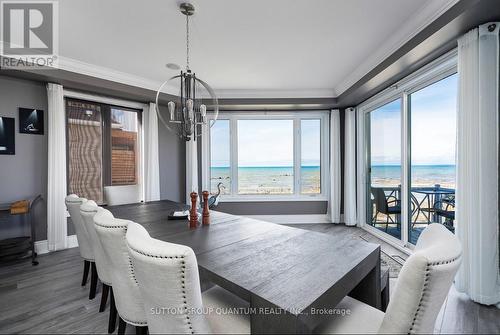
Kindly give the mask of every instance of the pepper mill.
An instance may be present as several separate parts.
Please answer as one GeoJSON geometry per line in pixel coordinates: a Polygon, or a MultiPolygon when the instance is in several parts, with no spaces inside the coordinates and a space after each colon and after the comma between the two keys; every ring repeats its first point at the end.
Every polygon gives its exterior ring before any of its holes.
{"type": "Polygon", "coordinates": [[[191,194],[190,192],[191,202],[192,203],[191,206],[190,214],[189,227],[190,229],[194,229],[197,228],[198,220],[198,214],[196,206],[198,195],[196,192],[192,192],[191,194]]]}
{"type": "Polygon", "coordinates": [[[208,191],[204,191],[202,192],[203,198],[203,205],[204,203],[203,209],[202,224],[205,225],[209,225],[210,223],[210,216],[208,203],[209,193],[208,191]]]}

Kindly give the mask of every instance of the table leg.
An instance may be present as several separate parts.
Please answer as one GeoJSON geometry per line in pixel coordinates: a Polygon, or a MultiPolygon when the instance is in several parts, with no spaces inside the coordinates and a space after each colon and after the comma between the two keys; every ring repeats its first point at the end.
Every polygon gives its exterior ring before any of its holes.
{"type": "Polygon", "coordinates": [[[357,286],[350,292],[349,296],[365,303],[375,308],[380,309],[382,308],[381,299],[381,285],[380,254],[380,250],[378,260],[375,266],[357,286]]]}
{"type": "Polygon", "coordinates": [[[284,310],[279,308],[265,300],[257,296],[252,296],[250,305],[251,315],[250,319],[251,323],[251,334],[311,334],[313,330],[308,327],[300,320],[299,315],[294,315],[284,310]]]}

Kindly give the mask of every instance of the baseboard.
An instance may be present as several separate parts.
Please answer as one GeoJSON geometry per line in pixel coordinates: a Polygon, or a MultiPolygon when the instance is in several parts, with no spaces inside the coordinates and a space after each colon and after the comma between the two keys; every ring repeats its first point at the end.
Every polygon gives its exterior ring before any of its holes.
{"type": "Polygon", "coordinates": [[[326,223],[331,223],[328,215],[324,214],[311,214],[307,215],[244,215],[247,217],[269,222],[280,224],[303,224],[326,223]]]}
{"type": "Polygon", "coordinates": [[[76,234],[68,236],[67,237],[67,248],[73,248],[78,247],[78,242],[76,234]]]}
{"type": "MultiPolygon", "coordinates": [[[[48,241],[47,240],[43,240],[41,241],[36,241],[35,244],[35,252],[39,255],[49,253],[48,245],[48,241]]],[[[76,235],[69,235],[71,236],[67,236],[66,242],[67,248],[73,248],[78,247],[78,243],[76,235]]]]}
{"type": "Polygon", "coordinates": [[[49,252],[48,247],[48,242],[47,240],[44,240],[40,241],[36,241],[34,247],[35,245],[35,252],[39,255],[41,254],[45,254],[49,252]]]}

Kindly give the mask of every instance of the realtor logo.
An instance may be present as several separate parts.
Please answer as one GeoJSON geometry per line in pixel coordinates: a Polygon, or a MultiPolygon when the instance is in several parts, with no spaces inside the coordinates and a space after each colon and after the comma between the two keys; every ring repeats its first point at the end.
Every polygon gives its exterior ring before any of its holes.
{"type": "Polygon", "coordinates": [[[2,68],[17,68],[22,67],[37,68],[56,67],[57,63],[58,40],[57,36],[58,24],[58,3],[54,1],[42,1],[38,2],[18,1],[0,1],[1,7],[1,53],[2,59],[0,64],[2,68]]]}

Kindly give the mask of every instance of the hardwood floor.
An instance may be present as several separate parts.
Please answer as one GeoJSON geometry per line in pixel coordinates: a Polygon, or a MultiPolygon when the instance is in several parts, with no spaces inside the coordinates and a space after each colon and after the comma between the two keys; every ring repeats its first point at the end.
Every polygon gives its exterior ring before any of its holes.
{"type": "MultiPolygon", "coordinates": [[[[77,248],[39,256],[40,265],[34,267],[27,261],[1,266],[0,272],[0,333],[106,333],[109,308],[109,304],[104,313],[98,313],[101,286],[95,299],[88,301],[89,283],[84,287],[80,286],[83,264],[77,248]]],[[[500,333],[500,311],[493,307],[486,307],[472,302],[464,295],[457,293],[453,287],[436,321],[436,332],[449,333],[500,333]]],[[[403,254],[362,229],[328,224],[317,224],[313,225],[292,225],[297,228],[309,229],[330,234],[340,234],[348,238],[363,238],[382,245],[382,250],[390,255],[403,254]]],[[[134,327],[127,327],[127,333],[135,333],[134,327]]]]}

